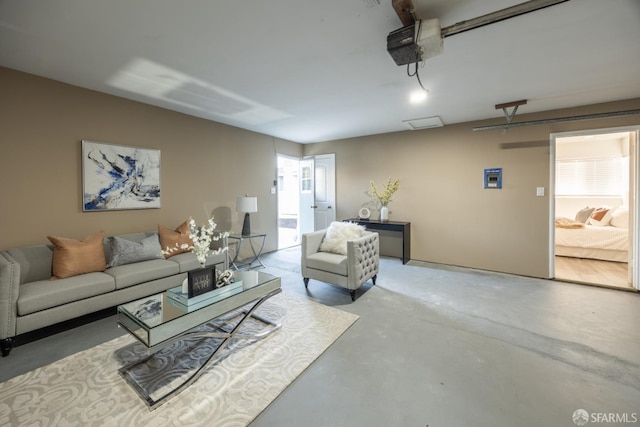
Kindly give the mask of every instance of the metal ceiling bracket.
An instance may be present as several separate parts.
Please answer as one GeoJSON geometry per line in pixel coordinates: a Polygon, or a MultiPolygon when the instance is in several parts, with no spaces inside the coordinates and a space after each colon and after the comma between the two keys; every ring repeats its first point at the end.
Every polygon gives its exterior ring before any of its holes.
{"type": "Polygon", "coordinates": [[[510,126],[519,106],[527,104],[527,100],[518,100],[520,101],[515,101],[507,103],[499,104],[495,105],[495,109],[502,109],[504,113],[507,120],[507,125],[504,129],[503,134],[506,134],[510,126]],[[514,109],[509,113],[507,109],[511,107],[514,109]]]}

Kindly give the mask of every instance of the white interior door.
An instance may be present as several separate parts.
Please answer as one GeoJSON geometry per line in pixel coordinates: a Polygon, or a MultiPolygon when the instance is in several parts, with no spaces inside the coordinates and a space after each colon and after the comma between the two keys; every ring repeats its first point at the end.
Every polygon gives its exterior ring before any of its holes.
{"type": "Polygon", "coordinates": [[[335,154],[330,154],[315,156],[315,181],[314,214],[315,230],[326,229],[331,222],[336,220],[335,207],[335,195],[336,191],[335,184],[335,154]]]}
{"type": "Polygon", "coordinates": [[[300,230],[301,234],[323,229],[328,227],[331,222],[336,220],[335,207],[336,190],[335,167],[335,153],[304,158],[300,162],[300,230]]]}
{"type": "Polygon", "coordinates": [[[299,184],[300,188],[299,205],[299,227],[301,235],[315,230],[314,208],[315,192],[315,186],[314,157],[307,157],[299,161],[299,184]]]}

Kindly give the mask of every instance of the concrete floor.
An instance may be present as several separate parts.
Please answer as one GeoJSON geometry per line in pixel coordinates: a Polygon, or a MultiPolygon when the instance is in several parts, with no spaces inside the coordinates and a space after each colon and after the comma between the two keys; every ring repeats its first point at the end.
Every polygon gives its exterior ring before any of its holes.
{"type": "MultiPolygon", "coordinates": [[[[575,426],[571,416],[578,409],[584,409],[593,416],[614,414],[620,422],[600,425],[640,425],[619,420],[640,420],[640,295],[629,292],[423,263],[402,264],[397,258],[383,258],[377,286],[367,283],[360,289],[355,304],[344,290],[311,279],[306,292],[299,273],[299,246],[263,256],[266,271],[282,277],[283,290],[359,315],[360,319],[289,387],[252,423],[251,427],[268,426],[424,426],[435,427],[474,426],[509,427],[538,426],[575,426]]],[[[0,381],[120,335],[111,316],[83,326],[16,347],[8,358],[0,359],[0,381]]]]}

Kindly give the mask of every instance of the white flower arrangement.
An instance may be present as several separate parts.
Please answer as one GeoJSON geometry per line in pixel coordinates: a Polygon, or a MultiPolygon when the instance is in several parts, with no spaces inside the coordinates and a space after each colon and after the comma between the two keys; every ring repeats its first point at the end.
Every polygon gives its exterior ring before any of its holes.
{"type": "Polygon", "coordinates": [[[193,243],[190,247],[188,244],[177,245],[173,248],[168,247],[161,252],[166,255],[179,250],[189,250],[194,253],[201,267],[205,267],[208,256],[213,255],[217,255],[227,250],[227,246],[212,250],[210,247],[212,242],[217,241],[228,236],[228,232],[218,233],[214,231],[217,225],[213,220],[213,217],[209,218],[206,224],[200,227],[197,226],[194,219],[191,216],[188,221],[189,231],[189,236],[193,243]]]}

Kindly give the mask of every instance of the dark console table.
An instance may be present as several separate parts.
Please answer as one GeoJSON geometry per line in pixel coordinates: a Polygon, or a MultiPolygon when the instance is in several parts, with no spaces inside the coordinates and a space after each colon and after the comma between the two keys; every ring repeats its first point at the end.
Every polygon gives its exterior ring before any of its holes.
{"type": "Polygon", "coordinates": [[[388,221],[370,220],[365,220],[358,218],[350,218],[343,221],[354,222],[360,224],[371,230],[382,230],[400,232],[402,233],[403,242],[402,259],[404,265],[411,260],[410,240],[411,222],[388,221]]]}

